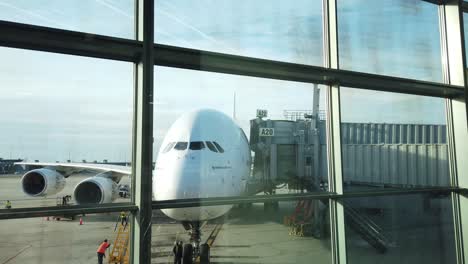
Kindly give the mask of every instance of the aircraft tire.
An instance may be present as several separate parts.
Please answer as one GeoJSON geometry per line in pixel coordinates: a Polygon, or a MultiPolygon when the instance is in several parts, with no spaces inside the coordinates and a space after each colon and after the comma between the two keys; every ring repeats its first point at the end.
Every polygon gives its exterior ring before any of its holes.
{"type": "Polygon", "coordinates": [[[192,244],[184,244],[183,250],[183,254],[182,263],[185,264],[192,264],[193,262],[193,249],[192,244]]]}
{"type": "Polygon", "coordinates": [[[205,243],[200,246],[200,264],[209,264],[210,262],[210,246],[207,244],[205,243]]]}

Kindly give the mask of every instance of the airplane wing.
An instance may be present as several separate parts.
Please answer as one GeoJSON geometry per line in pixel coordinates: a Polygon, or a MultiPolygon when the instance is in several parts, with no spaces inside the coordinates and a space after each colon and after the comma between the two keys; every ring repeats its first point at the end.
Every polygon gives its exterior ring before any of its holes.
{"type": "Polygon", "coordinates": [[[107,177],[118,183],[122,177],[131,174],[131,167],[117,165],[105,164],[81,163],[54,163],[32,162],[17,162],[16,165],[28,166],[28,168],[36,169],[37,168],[46,168],[54,170],[62,174],[66,178],[72,175],[85,171],[90,171],[98,173],[106,173],[101,175],[104,177],[107,177]]]}

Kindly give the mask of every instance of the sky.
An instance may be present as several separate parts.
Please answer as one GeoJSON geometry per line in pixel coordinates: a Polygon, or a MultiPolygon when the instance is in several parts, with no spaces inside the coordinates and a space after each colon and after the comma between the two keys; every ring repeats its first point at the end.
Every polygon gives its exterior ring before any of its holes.
{"type": "MultiPolygon", "coordinates": [[[[0,48],[0,101],[1,117],[0,157],[47,161],[82,160],[104,160],[121,161],[130,159],[133,88],[133,67],[131,63],[7,48],[0,48]]],[[[157,43],[318,66],[323,65],[321,0],[298,0],[293,2],[272,0],[198,0],[157,0],[155,10],[155,39],[157,43]]],[[[442,81],[437,7],[425,2],[414,0],[338,0],[338,11],[340,67],[344,69],[438,82],[442,81]]],[[[161,67],[155,67],[154,148],[155,154],[167,130],[175,119],[185,112],[201,108],[213,108],[232,116],[235,93],[236,101],[236,121],[249,136],[249,120],[255,117],[256,109],[267,109],[271,119],[283,119],[283,110],[311,110],[314,85],[310,84],[161,67]]],[[[134,38],[133,1],[125,0],[40,0],[0,0],[0,20],[4,20],[112,36],[122,38],[134,38]]],[[[443,99],[344,88],[341,94],[342,122],[445,124],[443,99]]],[[[325,110],[325,87],[320,86],[320,109],[325,110]]]]}

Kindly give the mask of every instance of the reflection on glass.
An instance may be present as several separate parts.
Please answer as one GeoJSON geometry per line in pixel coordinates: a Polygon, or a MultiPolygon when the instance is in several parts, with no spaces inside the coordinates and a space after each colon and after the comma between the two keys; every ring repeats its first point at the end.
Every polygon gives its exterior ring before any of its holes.
{"type": "Polygon", "coordinates": [[[338,18],[340,66],[342,69],[424,80],[442,82],[442,76],[438,12],[438,6],[424,1],[390,0],[386,1],[359,0],[338,0],[338,18]]]}
{"type": "Polygon", "coordinates": [[[409,263],[456,263],[454,228],[453,224],[451,199],[449,194],[427,193],[428,194],[397,196],[343,199],[345,211],[346,240],[348,263],[409,263]]]}
{"type": "MultiPolygon", "coordinates": [[[[211,263],[312,263],[331,263],[330,237],[328,216],[329,212],[327,203],[317,200],[302,200],[289,202],[279,202],[276,207],[265,210],[263,204],[245,204],[233,207],[230,212],[219,218],[200,223],[201,227],[199,240],[200,248],[204,248],[208,245],[211,263]]],[[[191,247],[197,243],[190,232],[195,222],[184,222],[184,226],[165,215],[166,209],[153,211],[152,250],[152,263],[172,263],[174,259],[172,252],[176,241],[182,243],[183,258],[188,257],[184,250],[191,247]]],[[[191,208],[170,209],[171,210],[187,211],[191,208]]],[[[200,260],[204,259],[202,249],[200,260]]]]}
{"type": "MultiPolygon", "coordinates": [[[[154,110],[156,166],[153,182],[154,199],[158,201],[183,199],[287,194],[305,192],[320,192],[327,191],[325,130],[324,109],[326,109],[324,97],[325,88],[317,85],[195,71],[157,67],[155,71],[155,106],[154,110]],[[165,145],[177,141],[173,151],[164,152],[165,145]]],[[[322,261],[329,262],[328,240],[307,239],[288,237],[288,227],[282,225],[284,216],[297,214],[308,215],[307,219],[297,220],[297,224],[303,224],[305,234],[326,238],[325,216],[328,211],[325,204],[319,205],[318,201],[300,204],[268,201],[261,204],[249,205],[245,208],[233,208],[229,205],[206,206],[163,209],[158,216],[162,223],[170,224],[168,229],[163,225],[156,230],[157,243],[163,245],[155,258],[164,261],[171,260],[169,253],[175,239],[185,240],[184,251],[200,255],[201,260],[206,257],[208,246],[201,245],[219,232],[219,250],[213,246],[211,254],[213,259],[226,257],[228,262],[267,263],[278,257],[278,263],[305,262],[314,254],[322,261]],[[283,257],[271,242],[285,236],[290,241],[280,246],[291,250],[291,254],[283,257]],[[316,212],[320,228],[309,225],[314,210],[320,210],[320,218],[316,212]],[[171,223],[181,223],[192,236],[180,233],[183,226],[171,223]],[[257,242],[250,241],[250,237],[263,236],[257,242]],[[222,230],[216,230],[216,225],[222,223],[222,230]],[[204,228],[207,220],[209,229],[204,228]],[[186,244],[191,239],[194,243],[186,244]]]]}
{"type": "Polygon", "coordinates": [[[18,0],[5,0],[0,2],[0,20],[64,29],[125,38],[134,38],[134,0],[98,0],[94,1],[90,0],[70,0],[66,1],[56,0],[40,1],[18,0]]]}
{"type": "Polygon", "coordinates": [[[400,188],[444,186],[450,186],[448,163],[448,154],[446,138],[446,128],[444,99],[436,98],[343,88],[341,94],[342,136],[341,134],[345,191],[393,187],[400,188]]]}
{"type": "MultiPolygon", "coordinates": [[[[107,213],[105,214],[69,215],[52,216],[37,218],[2,220],[0,227],[0,260],[3,263],[97,263],[98,256],[97,252],[102,244],[106,256],[104,260],[106,264],[110,259],[115,260],[119,258],[123,260],[129,257],[130,251],[129,237],[131,230],[130,224],[126,224],[122,225],[119,219],[119,213],[107,213]],[[123,251],[120,254],[114,245],[121,243],[123,251]],[[103,245],[105,238],[110,246],[103,245]]],[[[127,212],[123,212],[127,216],[131,215],[127,212]]]]}
{"type": "Polygon", "coordinates": [[[53,206],[64,204],[63,199],[67,199],[66,204],[121,202],[130,201],[119,196],[121,185],[128,185],[130,181],[128,176],[130,172],[129,161],[131,153],[132,95],[132,63],[126,63],[21,50],[2,48],[0,54],[8,63],[0,63],[0,78],[2,82],[2,95],[0,102],[2,113],[0,120],[2,127],[0,141],[0,173],[9,175],[0,179],[0,200],[10,200],[13,208],[39,206],[53,206]],[[23,162],[28,164],[15,165],[15,162],[23,162]]]}
{"type": "Polygon", "coordinates": [[[204,0],[195,2],[183,0],[164,0],[155,2],[155,41],[158,43],[245,56],[292,62],[304,64],[322,65],[322,0],[303,0],[291,2],[262,0],[250,1],[236,1],[224,0],[214,1],[204,0]]]}
{"type": "Polygon", "coordinates": [[[160,67],[155,70],[155,142],[154,147],[156,163],[154,186],[155,198],[161,200],[249,195],[299,192],[303,191],[316,192],[327,190],[326,148],[324,111],[326,107],[324,98],[325,88],[317,85],[185,70],[160,67]],[[164,150],[172,142],[177,142],[171,151],[164,150]],[[265,112],[266,116],[259,116],[256,112],[265,112]]]}

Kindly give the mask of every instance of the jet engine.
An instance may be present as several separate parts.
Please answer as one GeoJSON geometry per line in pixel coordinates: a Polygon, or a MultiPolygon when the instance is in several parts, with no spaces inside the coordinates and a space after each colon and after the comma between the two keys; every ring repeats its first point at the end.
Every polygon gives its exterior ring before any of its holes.
{"type": "Polygon", "coordinates": [[[45,168],[31,170],[22,176],[21,181],[23,192],[30,196],[44,196],[57,194],[59,192],[65,187],[66,181],[64,176],[57,172],[57,171],[45,168]]]}
{"type": "Polygon", "coordinates": [[[77,184],[74,191],[74,198],[77,204],[95,204],[110,203],[116,199],[118,195],[118,184],[111,179],[106,177],[105,173],[89,178],[84,180],[77,184]]]}

